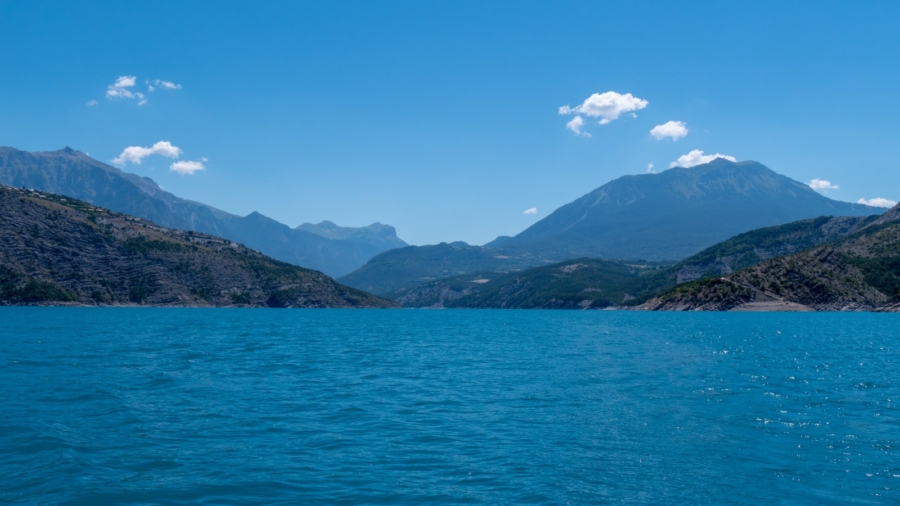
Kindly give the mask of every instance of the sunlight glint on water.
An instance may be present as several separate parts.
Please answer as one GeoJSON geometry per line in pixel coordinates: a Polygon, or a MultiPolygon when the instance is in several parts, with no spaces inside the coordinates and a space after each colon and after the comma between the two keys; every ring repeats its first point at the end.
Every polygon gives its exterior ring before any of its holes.
{"type": "Polygon", "coordinates": [[[840,504],[888,504],[900,500],[900,432],[895,341],[900,334],[900,318],[877,314],[653,314],[628,312],[124,309],[0,308],[0,501],[28,503],[413,503],[840,504]]]}

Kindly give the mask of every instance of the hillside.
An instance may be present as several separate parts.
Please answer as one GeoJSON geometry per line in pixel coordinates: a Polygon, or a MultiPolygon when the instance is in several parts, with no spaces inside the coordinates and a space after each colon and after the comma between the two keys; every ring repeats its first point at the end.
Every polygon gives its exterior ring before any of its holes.
{"type": "Polygon", "coordinates": [[[392,226],[376,223],[368,227],[356,228],[339,227],[331,222],[304,224],[294,229],[255,212],[245,217],[237,216],[203,204],[179,198],[163,190],[150,179],[127,173],[91,158],[83,153],[68,148],[52,152],[28,152],[0,146],[0,184],[71,196],[98,206],[146,219],[165,227],[206,233],[241,243],[279,260],[309,268],[320,270],[332,276],[344,275],[363,265],[372,257],[385,250],[406,246],[392,226]]]}
{"type": "Polygon", "coordinates": [[[255,306],[282,307],[389,307],[391,302],[339,284],[320,272],[302,268],[272,259],[238,244],[209,235],[163,228],[149,221],[95,207],[87,202],[51,194],[0,186],[0,299],[0,305],[56,303],[94,305],[255,306]]]}
{"type": "Polygon", "coordinates": [[[415,288],[397,299],[399,303],[407,307],[492,308],[552,309],[595,309],[618,305],[631,299],[625,288],[645,271],[662,268],[654,264],[636,264],[619,261],[582,258],[512,273],[485,273],[475,276],[459,276],[424,284],[415,288]]]}
{"type": "Polygon", "coordinates": [[[878,216],[862,216],[858,217],[823,217],[755,230],[738,235],[704,250],[664,270],[650,272],[628,284],[624,289],[635,297],[634,301],[643,301],[659,292],[680,284],[703,278],[723,276],[770,259],[800,252],[841,239],[876,221],[878,216]]]}
{"type": "Polygon", "coordinates": [[[353,273],[338,279],[341,283],[389,298],[396,298],[401,296],[408,290],[421,284],[449,277],[482,272],[508,272],[520,270],[549,262],[525,251],[510,251],[471,245],[461,242],[424,246],[411,246],[392,250],[379,254],[353,273]]]}
{"type": "Polygon", "coordinates": [[[809,186],[774,172],[754,161],[733,162],[720,158],[709,163],[688,168],[674,168],[660,173],[623,176],[558,209],[516,236],[503,242],[504,248],[520,247],[548,253],[563,252],[594,257],[626,259],[679,260],[745,231],[823,216],[858,216],[880,214],[882,209],[832,200],[812,190],[809,186]]]}
{"type": "Polygon", "coordinates": [[[343,283],[394,298],[420,284],[447,277],[485,272],[512,272],[581,257],[650,261],[678,261],[744,232],[824,216],[869,216],[884,213],[883,209],[832,200],[819,194],[804,184],[778,174],[756,162],[732,162],[718,158],[712,162],[687,169],[677,168],[660,173],[621,177],[562,207],[515,237],[502,236],[482,247],[413,246],[386,252],[373,258],[359,269],[339,280],[343,283]]]}
{"type": "Polygon", "coordinates": [[[509,274],[484,272],[459,276],[428,282],[405,292],[395,300],[409,307],[553,307],[561,301],[577,300],[577,304],[569,302],[563,307],[605,307],[611,305],[631,305],[643,302],[657,293],[683,283],[706,277],[719,277],[772,258],[800,252],[843,238],[878,220],[876,216],[863,217],[825,217],[755,230],[731,238],[673,265],[628,263],[633,269],[628,276],[603,276],[609,268],[624,264],[614,261],[579,259],[509,274]],[[582,291],[572,290],[578,286],[582,291]]]}
{"type": "Polygon", "coordinates": [[[711,278],[680,285],[641,305],[642,309],[665,310],[734,310],[775,309],[832,311],[861,310],[900,311],[900,207],[895,207],[890,212],[847,237],[834,243],[796,254],[768,260],[726,276],[711,278]]]}

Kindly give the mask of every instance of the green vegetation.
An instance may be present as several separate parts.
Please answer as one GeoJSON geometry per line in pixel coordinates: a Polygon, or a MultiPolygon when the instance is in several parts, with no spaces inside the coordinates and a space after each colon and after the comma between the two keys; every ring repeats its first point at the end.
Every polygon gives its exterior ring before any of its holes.
{"type": "MultiPolygon", "coordinates": [[[[726,310],[749,300],[799,304],[819,310],[897,310],[900,299],[900,225],[896,213],[874,222],[870,219],[865,220],[860,227],[827,244],[806,251],[764,261],[726,276],[721,282],[705,281],[679,285],[650,302],[651,308],[662,309],[697,308],[726,310]],[[736,287],[729,293],[725,285],[736,287]]],[[[829,228],[827,223],[821,228],[829,228]]]]}
{"type": "Polygon", "coordinates": [[[511,273],[478,273],[452,277],[424,284],[404,294],[397,299],[402,305],[413,307],[428,307],[433,306],[483,308],[600,308],[623,304],[633,297],[627,290],[628,283],[648,272],[664,268],[667,264],[655,263],[636,263],[595,259],[581,258],[511,273]]]}
{"type": "Polygon", "coordinates": [[[0,186],[0,235],[3,239],[0,249],[0,304],[46,304],[50,303],[230,306],[234,305],[292,307],[390,307],[392,302],[338,284],[321,273],[270,259],[256,252],[212,236],[166,229],[145,221],[87,206],[71,205],[69,199],[0,186]]]}
{"type": "Polygon", "coordinates": [[[386,297],[398,297],[408,290],[421,284],[441,279],[481,272],[508,272],[517,271],[545,263],[542,258],[523,252],[473,246],[460,242],[423,246],[411,246],[387,251],[372,258],[367,264],[350,274],[338,279],[339,282],[386,297]]]}
{"type": "MultiPolygon", "coordinates": [[[[734,237],[704,250],[674,265],[659,263],[641,263],[580,259],[509,273],[479,272],[427,282],[411,290],[396,291],[388,294],[404,305],[418,307],[438,306],[461,307],[578,307],[637,306],[681,283],[707,279],[715,280],[767,260],[803,251],[856,234],[859,229],[871,225],[878,217],[824,217],[755,230],[734,237]],[[591,267],[562,272],[558,269],[580,262],[591,267]],[[491,280],[483,285],[472,281],[478,277],[491,280]]],[[[723,305],[731,296],[742,297],[746,295],[743,291],[713,282],[709,285],[683,285],[696,288],[700,287],[723,305]]],[[[776,295],[803,281],[770,281],[765,288],[776,295]]]]}
{"type": "Polygon", "coordinates": [[[449,303],[449,307],[516,308],[550,308],[571,309],[602,308],[620,304],[630,296],[620,288],[627,282],[638,276],[647,266],[630,265],[623,262],[586,259],[578,259],[550,266],[535,268],[519,273],[507,274],[485,284],[481,290],[449,303]]]}
{"type": "Polygon", "coordinates": [[[874,287],[886,295],[895,299],[900,299],[900,257],[896,256],[891,257],[871,258],[866,258],[852,257],[847,259],[848,263],[856,267],[862,272],[865,282],[874,287]]]}
{"type": "Polygon", "coordinates": [[[77,300],[77,296],[62,289],[51,283],[27,277],[5,266],[0,266],[0,303],[17,304],[28,304],[52,302],[71,302],[77,300]]]}
{"type": "Polygon", "coordinates": [[[753,300],[753,293],[750,289],[730,281],[718,279],[704,279],[680,285],[660,297],[661,302],[666,303],[683,300],[692,293],[703,293],[702,301],[715,303],[726,309],[730,309],[739,305],[753,300]]]}

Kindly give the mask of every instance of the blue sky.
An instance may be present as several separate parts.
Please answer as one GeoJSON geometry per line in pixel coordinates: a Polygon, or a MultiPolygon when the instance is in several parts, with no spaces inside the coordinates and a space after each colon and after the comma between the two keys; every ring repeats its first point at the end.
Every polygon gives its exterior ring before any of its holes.
{"type": "Polygon", "coordinates": [[[172,145],[149,153],[132,150],[122,169],[152,178],[169,191],[243,216],[255,210],[290,225],[327,219],[351,227],[378,221],[396,226],[401,237],[414,245],[459,240],[477,244],[519,232],[554,209],[619,176],[666,169],[672,161],[694,150],[756,160],[799,181],[826,180],[840,188],[825,190],[830,197],[847,201],[877,197],[900,201],[900,166],[896,122],[900,112],[900,7],[899,2],[604,2],[205,2],[0,2],[0,144],[30,150],[54,150],[68,145],[109,163],[129,147],[151,147],[162,140],[172,145]],[[610,107],[560,115],[561,106],[577,107],[592,95],[605,93],[610,107]],[[672,120],[686,124],[686,137],[656,139],[649,131],[672,120]],[[169,170],[175,161],[200,163],[205,168],[189,175],[169,170]],[[578,115],[589,138],[565,127],[578,115]],[[134,86],[113,87],[119,77],[135,76],[134,86]]]}

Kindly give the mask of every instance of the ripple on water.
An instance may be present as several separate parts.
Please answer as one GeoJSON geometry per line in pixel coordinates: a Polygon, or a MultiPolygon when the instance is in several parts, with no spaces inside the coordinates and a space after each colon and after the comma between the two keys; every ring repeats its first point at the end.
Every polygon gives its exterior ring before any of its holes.
{"type": "Polygon", "coordinates": [[[839,314],[653,314],[628,312],[247,310],[0,308],[0,502],[94,504],[148,503],[227,504],[365,503],[708,504],[888,504],[900,501],[900,424],[894,336],[900,335],[900,319],[893,315],[839,314]]]}

